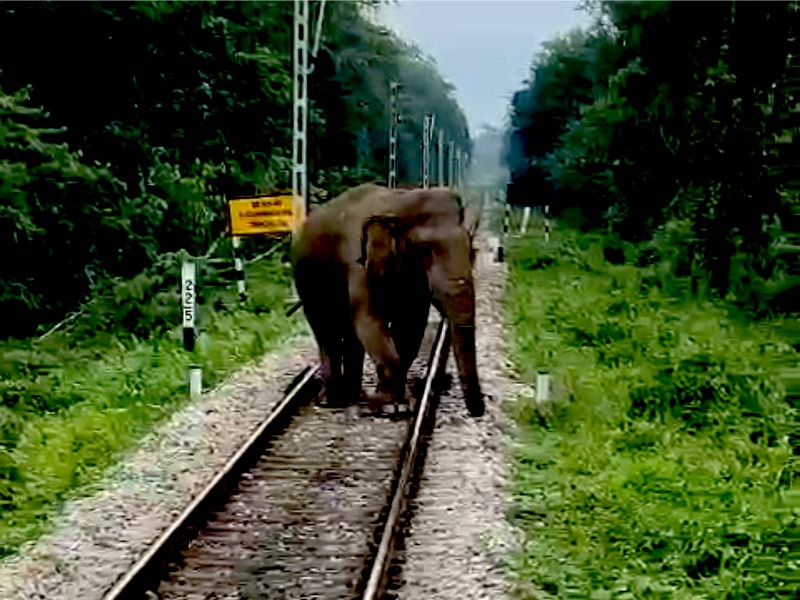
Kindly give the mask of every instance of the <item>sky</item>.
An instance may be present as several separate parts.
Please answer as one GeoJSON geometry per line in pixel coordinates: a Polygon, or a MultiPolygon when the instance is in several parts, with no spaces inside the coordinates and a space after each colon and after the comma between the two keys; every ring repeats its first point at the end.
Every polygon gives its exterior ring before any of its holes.
{"type": "Polygon", "coordinates": [[[379,19],[407,39],[416,42],[425,53],[434,58],[443,77],[455,86],[457,100],[466,114],[471,132],[475,132],[485,124],[500,126],[505,122],[511,96],[529,76],[531,61],[541,43],[575,27],[589,25],[589,15],[577,10],[578,2],[570,0],[400,0],[395,4],[382,8],[379,19]]]}

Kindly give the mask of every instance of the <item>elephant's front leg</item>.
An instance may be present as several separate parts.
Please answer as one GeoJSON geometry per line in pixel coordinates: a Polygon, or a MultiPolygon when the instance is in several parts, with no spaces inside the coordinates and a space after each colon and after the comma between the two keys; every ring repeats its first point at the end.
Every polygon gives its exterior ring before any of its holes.
{"type": "Polygon", "coordinates": [[[412,297],[412,294],[407,294],[402,305],[402,309],[396,310],[397,314],[392,317],[391,334],[401,360],[401,367],[405,375],[418,355],[428,322],[428,316],[430,308],[430,296],[412,297]]]}
{"type": "Polygon", "coordinates": [[[396,403],[403,400],[405,383],[400,356],[390,335],[387,326],[376,316],[363,309],[357,309],[355,320],[356,332],[358,338],[376,366],[378,381],[377,393],[371,398],[371,409],[377,413],[381,412],[382,405],[388,402],[396,403]]]}
{"type": "MultiPolygon", "coordinates": [[[[410,293],[405,296],[402,309],[398,309],[392,319],[391,328],[391,335],[400,356],[403,378],[406,379],[411,366],[418,356],[420,348],[428,323],[428,315],[430,308],[430,296],[423,294],[415,296],[410,293]]],[[[424,388],[425,378],[415,378],[412,395],[420,398],[424,388]]]]}
{"type": "Polygon", "coordinates": [[[364,347],[356,334],[355,330],[348,332],[344,339],[343,374],[343,384],[345,392],[352,401],[357,401],[361,395],[362,385],[363,368],[365,353],[364,347]]]}

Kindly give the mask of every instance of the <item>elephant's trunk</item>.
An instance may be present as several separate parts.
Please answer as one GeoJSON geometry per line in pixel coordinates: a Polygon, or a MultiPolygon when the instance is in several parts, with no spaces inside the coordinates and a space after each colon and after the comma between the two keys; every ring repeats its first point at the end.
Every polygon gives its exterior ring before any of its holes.
{"type": "Polygon", "coordinates": [[[474,298],[474,292],[471,284],[468,289],[461,290],[458,294],[445,299],[445,310],[450,322],[452,343],[462,388],[464,394],[467,407],[472,416],[480,416],[485,412],[484,400],[478,376],[476,361],[474,298]]]}

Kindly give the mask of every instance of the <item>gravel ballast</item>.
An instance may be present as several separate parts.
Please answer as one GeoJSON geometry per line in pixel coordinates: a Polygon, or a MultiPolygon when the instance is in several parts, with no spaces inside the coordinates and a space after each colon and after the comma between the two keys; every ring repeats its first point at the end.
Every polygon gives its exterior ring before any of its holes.
{"type": "Polygon", "coordinates": [[[283,350],[272,353],[236,374],[216,389],[176,413],[147,436],[139,446],[108,472],[97,493],[66,503],[51,532],[21,548],[19,553],[0,564],[0,599],[94,600],[102,598],[120,575],[130,568],[236,451],[282,397],[284,390],[296,375],[316,357],[316,348],[310,335],[281,344],[283,350]]]}
{"type": "Polygon", "coordinates": [[[484,393],[494,397],[487,400],[485,416],[477,419],[470,417],[466,409],[458,380],[454,358],[451,353],[448,372],[454,376],[451,390],[442,396],[438,407],[435,426],[427,446],[426,460],[416,496],[410,503],[410,523],[405,535],[401,564],[402,571],[392,584],[394,596],[403,600],[426,598],[444,599],[500,599],[508,596],[504,573],[504,557],[514,546],[516,537],[506,518],[505,482],[506,478],[505,450],[508,426],[501,409],[501,401],[517,391],[506,373],[502,302],[507,270],[505,263],[495,263],[497,239],[481,238],[476,271],[476,325],[479,375],[484,393]]]}

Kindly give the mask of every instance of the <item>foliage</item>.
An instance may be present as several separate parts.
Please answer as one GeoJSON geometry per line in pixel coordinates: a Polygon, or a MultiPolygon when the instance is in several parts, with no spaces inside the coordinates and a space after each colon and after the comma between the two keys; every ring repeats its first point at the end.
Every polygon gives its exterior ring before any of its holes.
{"type": "MultiPolygon", "coordinates": [[[[0,310],[17,318],[0,323],[0,337],[24,337],[42,331],[118,278],[129,279],[151,267],[161,256],[182,250],[201,256],[222,233],[224,226],[223,198],[284,190],[290,186],[292,90],[292,2],[179,1],[175,2],[0,3],[0,250],[14,261],[4,261],[0,279],[0,310]]],[[[309,182],[318,189],[332,183],[335,188],[380,177],[386,168],[388,81],[396,77],[405,85],[407,126],[401,144],[401,179],[418,182],[418,137],[423,112],[434,111],[447,136],[468,152],[469,137],[464,116],[431,60],[370,20],[366,11],[376,2],[328,2],[320,50],[309,80],[309,182]]],[[[315,28],[318,3],[312,2],[312,20],[315,28]]]]}
{"type": "MultiPolygon", "coordinates": [[[[54,505],[78,493],[85,493],[117,456],[186,400],[186,372],[190,361],[200,361],[205,386],[214,386],[238,366],[278,347],[292,335],[302,331],[303,322],[295,317],[286,317],[282,309],[289,286],[289,273],[277,258],[253,264],[248,269],[249,303],[236,307],[235,292],[229,288],[214,293],[202,292],[209,299],[201,309],[203,329],[195,357],[183,351],[180,327],[148,339],[132,339],[126,328],[115,329],[107,320],[121,313],[105,307],[105,315],[95,316],[70,332],[58,332],[42,341],[5,342],[0,351],[0,556],[14,551],[20,543],[38,533],[49,519],[54,505]],[[107,330],[90,339],[85,332],[99,322],[108,323],[107,330]]],[[[162,302],[157,296],[136,303],[136,310],[160,320],[162,302]]],[[[141,276],[123,285],[143,290],[152,284],[152,278],[141,276]]],[[[121,283],[114,292],[130,297],[131,291],[122,292],[121,283]]],[[[104,309],[101,303],[92,307],[94,314],[104,309]]],[[[139,324],[145,320],[137,314],[139,324]]]]}
{"type": "Polygon", "coordinates": [[[533,62],[531,82],[514,97],[507,154],[515,179],[526,183],[539,205],[548,201],[557,207],[579,207],[592,227],[611,227],[628,240],[645,241],[671,218],[690,222],[689,253],[696,273],[724,298],[730,291],[742,300],[770,278],[780,262],[774,252],[774,239],[785,235],[790,220],[783,192],[793,187],[795,178],[782,165],[793,160],[777,142],[787,128],[794,128],[791,98],[795,77],[790,56],[796,53],[797,10],[791,3],[712,3],[701,12],[683,2],[596,2],[588,5],[595,15],[594,24],[548,43],[533,62]],[[746,256],[743,274],[753,285],[731,280],[740,255],[746,256]]]}
{"type": "Polygon", "coordinates": [[[511,281],[506,313],[513,330],[513,361],[522,378],[533,381],[539,366],[551,369],[556,397],[544,407],[525,396],[509,407],[520,426],[520,441],[514,456],[514,520],[526,533],[525,549],[511,561],[521,596],[538,598],[537,587],[557,597],[616,598],[710,598],[796,596],[800,589],[791,572],[792,542],[798,531],[800,492],[793,456],[800,448],[797,436],[797,391],[788,376],[796,370],[797,355],[780,329],[752,324],[722,304],[696,300],[677,286],[662,290],[647,283],[653,272],[636,265],[648,248],[563,230],[554,231],[550,244],[529,236],[513,243],[511,281]],[[616,247],[624,252],[622,264],[612,265],[603,258],[604,248],[616,247]]]}

